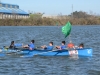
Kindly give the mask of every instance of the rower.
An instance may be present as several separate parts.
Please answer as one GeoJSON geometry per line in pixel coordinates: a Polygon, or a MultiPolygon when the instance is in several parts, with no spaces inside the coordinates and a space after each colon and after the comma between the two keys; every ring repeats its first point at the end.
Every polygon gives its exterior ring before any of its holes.
{"type": "Polygon", "coordinates": [[[12,40],[11,43],[9,47],[11,49],[16,49],[16,47],[21,47],[23,45],[21,44],[15,44],[14,40],[13,42],[12,40]]]}
{"type": "Polygon", "coordinates": [[[66,49],[65,43],[67,42],[63,41],[62,40],[62,45],[60,46],[56,46],[56,48],[61,50],[66,49]]]}
{"type": "Polygon", "coordinates": [[[81,43],[78,48],[81,49],[85,48],[84,47],[84,44],[82,43],[81,43]]]}
{"type": "Polygon", "coordinates": [[[23,46],[23,48],[29,48],[29,50],[34,50],[35,46],[34,45],[34,40],[31,40],[31,43],[27,45],[23,46]]]}
{"type": "Polygon", "coordinates": [[[72,49],[76,47],[74,45],[71,40],[70,42],[67,46],[68,49],[72,49]]]}
{"type": "Polygon", "coordinates": [[[41,46],[41,48],[43,48],[45,50],[53,50],[53,42],[49,42],[49,46],[43,45],[45,46],[41,46]]]}
{"type": "Polygon", "coordinates": [[[10,49],[15,48],[14,41],[11,41],[11,43],[9,47],[10,49]]]}

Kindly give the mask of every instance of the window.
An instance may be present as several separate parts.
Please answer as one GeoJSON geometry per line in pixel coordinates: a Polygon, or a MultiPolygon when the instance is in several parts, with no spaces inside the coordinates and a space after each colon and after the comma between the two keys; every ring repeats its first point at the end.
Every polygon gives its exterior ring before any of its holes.
{"type": "Polygon", "coordinates": [[[10,5],[10,8],[12,8],[12,5],[10,5]]]}
{"type": "Polygon", "coordinates": [[[6,7],[6,5],[4,4],[2,4],[2,7],[6,7]]]}
{"type": "Polygon", "coordinates": [[[7,9],[8,5],[8,4],[6,4],[5,6],[7,9]]]}
{"type": "Polygon", "coordinates": [[[8,8],[10,8],[10,5],[8,3],[8,8]]]}
{"type": "Polygon", "coordinates": [[[17,9],[17,6],[14,7],[17,9]]]}
{"type": "Polygon", "coordinates": [[[19,6],[17,6],[17,9],[19,9],[19,6]]]}
{"type": "Polygon", "coordinates": [[[0,2],[0,7],[2,7],[2,4],[0,2]]]}
{"type": "Polygon", "coordinates": [[[13,6],[12,4],[12,8],[15,8],[14,4],[13,6]]]}

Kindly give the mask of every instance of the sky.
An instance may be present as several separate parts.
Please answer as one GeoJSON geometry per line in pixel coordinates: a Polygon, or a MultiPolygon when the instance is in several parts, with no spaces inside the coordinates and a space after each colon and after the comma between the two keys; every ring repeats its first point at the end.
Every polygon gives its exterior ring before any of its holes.
{"type": "Polygon", "coordinates": [[[1,2],[6,3],[15,4],[19,5],[20,9],[25,10],[23,11],[29,12],[38,13],[36,12],[44,13],[48,15],[56,15],[60,14],[65,15],[70,15],[72,12],[72,4],[73,6],[73,12],[76,11],[82,11],[86,12],[90,14],[94,14],[99,15],[100,13],[100,0],[1,0],[1,2]]]}

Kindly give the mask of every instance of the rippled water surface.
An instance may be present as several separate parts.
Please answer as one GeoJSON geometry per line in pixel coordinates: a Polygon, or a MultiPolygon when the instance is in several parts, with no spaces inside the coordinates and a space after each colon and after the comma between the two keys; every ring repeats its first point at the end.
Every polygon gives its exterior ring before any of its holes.
{"type": "MultiPolygon", "coordinates": [[[[83,42],[86,48],[93,48],[93,57],[78,57],[74,58],[65,56],[53,57],[35,56],[31,58],[24,58],[18,57],[20,56],[15,54],[4,56],[5,57],[0,57],[0,75],[100,75],[100,26],[99,26],[93,25],[95,26],[72,26],[71,39],[72,40],[74,44],[78,45],[82,42],[83,42]]],[[[0,48],[5,45],[8,46],[13,39],[16,43],[21,43],[26,44],[30,43],[30,40],[34,39],[35,41],[35,46],[48,45],[48,42],[53,41],[54,43],[54,45],[60,45],[62,40],[66,40],[66,43],[70,42],[68,37],[65,39],[63,34],[61,32],[61,27],[54,27],[52,26],[48,27],[44,26],[40,27],[26,26],[18,26],[20,27],[15,26],[11,27],[7,26],[1,26],[0,29],[0,48]]]]}

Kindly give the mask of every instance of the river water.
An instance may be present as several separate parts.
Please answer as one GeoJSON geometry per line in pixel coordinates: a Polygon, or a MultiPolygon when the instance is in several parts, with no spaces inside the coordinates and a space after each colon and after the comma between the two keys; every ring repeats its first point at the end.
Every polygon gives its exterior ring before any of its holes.
{"type": "Polygon", "coordinates": [[[53,41],[54,43],[54,45],[60,45],[61,43],[61,41],[65,40],[66,42],[67,43],[71,40],[75,45],[79,45],[81,42],[84,43],[85,47],[88,48],[92,48],[93,50],[93,57],[78,57],[74,58],[66,56],[52,57],[39,56],[35,56],[30,58],[23,58],[18,55],[14,54],[5,56],[4,57],[0,57],[0,75],[100,75],[100,39],[100,27],[97,25],[92,26],[92,25],[90,26],[72,26],[72,29],[70,39],[68,37],[65,39],[64,36],[61,31],[61,27],[53,26],[48,27],[48,26],[37,27],[37,26],[1,26],[0,29],[0,48],[5,45],[6,46],[8,46],[13,39],[16,43],[21,43],[26,44],[30,43],[30,42],[33,38],[35,41],[35,46],[48,45],[48,42],[53,41]]]}

